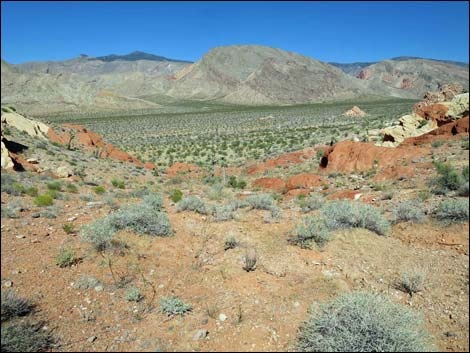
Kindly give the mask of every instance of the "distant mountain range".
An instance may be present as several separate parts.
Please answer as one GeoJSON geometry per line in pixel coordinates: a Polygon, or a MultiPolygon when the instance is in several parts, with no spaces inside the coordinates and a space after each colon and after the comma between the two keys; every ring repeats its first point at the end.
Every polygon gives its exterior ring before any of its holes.
{"type": "MultiPolygon", "coordinates": [[[[362,69],[368,66],[379,63],[377,62],[363,62],[345,63],[329,62],[329,64],[338,67],[346,73],[350,75],[356,76],[362,69]]],[[[441,62],[451,64],[468,68],[469,67],[469,63],[447,60],[443,60],[424,58],[420,57],[406,56],[402,56],[398,57],[395,57],[388,60],[395,61],[420,60],[425,60],[441,62]]]]}
{"type": "Polygon", "coordinates": [[[147,100],[152,96],[165,96],[172,99],[187,99],[223,102],[235,104],[256,105],[266,104],[275,105],[330,101],[374,96],[412,98],[420,99],[426,91],[433,90],[446,83],[458,82],[468,89],[469,81],[469,69],[466,63],[410,57],[399,57],[379,62],[355,63],[346,64],[322,62],[299,54],[269,47],[253,45],[236,45],[214,48],[195,63],[167,58],[138,51],[125,55],[110,55],[98,57],[81,56],[70,60],[58,61],[31,62],[13,65],[2,60],[1,73],[1,104],[12,104],[22,111],[32,114],[40,114],[65,111],[90,111],[159,108],[158,102],[147,100]]]}

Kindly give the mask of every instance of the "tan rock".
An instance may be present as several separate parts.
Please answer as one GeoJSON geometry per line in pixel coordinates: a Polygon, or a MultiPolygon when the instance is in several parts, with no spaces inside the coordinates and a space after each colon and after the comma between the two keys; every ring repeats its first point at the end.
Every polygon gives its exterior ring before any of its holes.
{"type": "Polygon", "coordinates": [[[60,178],[68,178],[68,177],[73,175],[73,172],[71,168],[67,166],[61,166],[56,169],[56,173],[55,174],[60,178]]]}
{"type": "Polygon", "coordinates": [[[4,169],[10,169],[14,167],[14,164],[12,159],[9,154],[9,152],[2,140],[1,142],[1,168],[4,169]]]}
{"type": "Polygon", "coordinates": [[[345,116],[350,117],[362,117],[366,116],[366,113],[358,107],[356,106],[354,106],[354,107],[342,114],[345,116]]]}
{"type": "Polygon", "coordinates": [[[15,128],[21,131],[25,132],[29,135],[33,137],[38,137],[43,139],[47,139],[48,132],[49,128],[46,124],[33,120],[26,118],[21,115],[14,112],[9,112],[7,113],[2,113],[1,117],[1,121],[2,125],[7,125],[15,128]]]}

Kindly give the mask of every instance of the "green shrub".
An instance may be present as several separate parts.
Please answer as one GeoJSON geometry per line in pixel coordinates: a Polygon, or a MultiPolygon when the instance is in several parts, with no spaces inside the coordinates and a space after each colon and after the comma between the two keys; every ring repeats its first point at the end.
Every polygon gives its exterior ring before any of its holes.
{"type": "Polygon", "coordinates": [[[422,290],[426,275],[424,270],[419,269],[415,269],[415,270],[402,273],[399,283],[397,284],[397,288],[407,293],[411,296],[416,293],[422,290]]]}
{"type": "Polygon", "coordinates": [[[91,189],[97,194],[104,194],[106,191],[104,187],[102,186],[96,186],[91,189]]]}
{"type": "Polygon", "coordinates": [[[431,186],[433,186],[433,192],[437,194],[446,194],[450,191],[454,191],[461,190],[458,194],[464,194],[466,189],[468,195],[468,166],[464,167],[461,173],[448,163],[436,162],[434,164],[438,173],[438,177],[431,182],[431,186]]]}
{"type": "Polygon", "coordinates": [[[47,331],[42,330],[42,323],[38,323],[22,322],[23,323],[18,323],[1,326],[1,351],[10,352],[37,352],[46,351],[55,342],[47,331]]]}
{"type": "Polygon", "coordinates": [[[143,299],[143,296],[140,291],[139,288],[135,287],[130,287],[126,292],[124,296],[127,301],[136,302],[138,302],[143,299]]]}
{"type": "Polygon", "coordinates": [[[112,226],[109,217],[98,219],[91,223],[82,227],[80,233],[81,237],[86,241],[92,243],[96,249],[100,251],[104,250],[109,247],[110,243],[116,232],[116,228],[112,226]]]}
{"type": "Polygon", "coordinates": [[[40,206],[49,206],[53,204],[53,197],[50,197],[52,196],[48,194],[44,194],[42,195],[38,195],[35,199],[34,201],[35,205],[40,206]]]}
{"type": "Polygon", "coordinates": [[[118,188],[121,189],[125,189],[125,182],[122,180],[118,180],[120,179],[113,178],[111,181],[111,182],[113,186],[118,188]]]}
{"type": "Polygon", "coordinates": [[[51,181],[53,182],[49,182],[46,184],[48,189],[51,190],[57,191],[61,191],[62,187],[62,186],[61,182],[57,181],[51,181]]]}
{"type": "Polygon", "coordinates": [[[306,197],[301,198],[297,198],[297,203],[300,207],[302,212],[306,213],[321,208],[324,202],[323,197],[317,194],[313,194],[306,197]]]}
{"type": "Polygon", "coordinates": [[[183,194],[180,189],[173,189],[170,193],[170,199],[175,203],[176,203],[182,200],[183,194]]]}
{"type": "Polygon", "coordinates": [[[296,347],[299,351],[310,352],[424,352],[433,350],[430,337],[424,328],[424,324],[421,318],[407,308],[392,302],[381,296],[363,293],[351,293],[343,295],[324,305],[318,310],[312,310],[309,319],[301,326],[296,347]]]}
{"type": "Polygon", "coordinates": [[[170,236],[172,233],[171,225],[167,216],[165,213],[157,211],[147,204],[145,203],[137,203],[139,204],[130,205],[122,208],[118,211],[108,216],[110,224],[115,230],[129,229],[139,234],[144,234],[154,236],[170,236]]]}
{"type": "Polygon", "coordinates": [[[73,249],[61,248],[60,248],[58,253],[55,258],[56,264],[58,266],[62,268],[71,266],[77,263],[78,259],[75,255],[75,251],[73,249]]]}
{"type": "Polygon", "coordinates": [[[321,211],[327,226],[330,230],[345,228],[364,228],[372,231],[380,235],[388,235],[390,228],[390,224],[384,217],[378,208],[358,202],[344,201],[335,201],[329,202],[321,209],[321,211]]]}
{"type": "Polygon", "coordinates": [[[29,300],[19,297],[15,291],[10,289],[5,292],[1,293],[1,322],[6,321],[11,319],[17,317],[23,316],[28,314],[32,311],[33,307],[29,300]]]}
{"type": "Polygon", "coordinates": [[[399,203],[393,210],[394,220],[396,222],[402,221],[406,222],[419,223],[423,222],[425,215],[422,209],[422,205],[416,200],[410,200],[399,203]]]}
{"type": "Polygon", "coordinates": [[[195,196],[188,196],[181,200],[181,201],[177,203],[176,208],[178,212],[188,210],[196,212],[200,214],[207,214],[207,210],[205,205],[204,203],[199,197],[195,196]]]}
{"type": "Polygon", "coordinates": [[[74,227],[75,226],[71,223],[66,223],[64,224],[63,224],[62,228],[66,234],[71,234],[75,232],[74,227]]]}
{"type": "Polygon", "coordinates": [[[173,296],[169,297],[162,297],[160,301],[160,311],[165,314],[169,316],[181,315],[182,317],[186,313],[192,310],[192,304],[185,304],[180,298],[173,296]]]}
{"type": "Polygon", "coordinates": [[[34,197],[38,195],[38,189],[35,187],[30,187],[26,189],[25,192],[28,196],[30,196],[34,197]]]}
{"type": "Polygon", "coordinates": [[[250,207],[253,209],[271,210],[272,207],[275,206],[275,201],[271,194],[259,194],[257,195],[253,195],[248,197],[246,200],[250,207]]]}
{"type": "Polygon", "coordinates": [[[225,251],[236,248],[239,244],[237,240],[232,236],[231,236],[227,238],[224,243],[224,249],[225,251]]]}
{"type": "Polygon", "coordinates": [[[289,239],[290,242],[303,248],[311,248],[313,242],[320,248],[324,247],[331,237],[330,232],[323,219],[316,217],[307,217],[302,223],[298,225],[294,233],[293,237],[289,239]]]}
{"type": "Polygon", "coordinates": [[[437,219],[446,223],[457,222],[467,222],[469,219],[469,203],[468,199],[450,199],[442,202],[435,211],[433,215],[437,219]]]}
{"type": "Polygon", "coordinates": [[[4,218],[19,218],[20,214],[19,213],[25,209],[22,203],[19,199],[14,199],[16,200],[13,200],[9,203],[5,205],[2,205],[1,210],[1,217],[4,218]]]}
{"type": "Polygon", "coordinates": [[[143,197],[143,202],[148,205],[155,210],[159,211],[160,210],[163,208],[163,201],[160,195],[158,194],[153,193],[143,197]]]}
{"type": "Polygon", "coordinates": [[[77,193],[78,191],[78,190],[77,186],[71,183],[67,183],[66,186],[66,188],[67,192],[72,193],[77,193]]]}

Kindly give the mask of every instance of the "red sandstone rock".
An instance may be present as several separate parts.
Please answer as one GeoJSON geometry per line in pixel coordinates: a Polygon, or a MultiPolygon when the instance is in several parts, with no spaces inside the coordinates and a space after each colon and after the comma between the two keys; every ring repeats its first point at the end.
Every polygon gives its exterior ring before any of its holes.
{"type": "Polygon", "coordinates": [[[305,174],[301,174],[295,175],[289,178],[286,185],[288,190],[297,189],[309,189],[320,186],[324,183],[323,179],[319,176],[315,174],[311,174],[303,173],[305,174]]]}
{"type": "Polygon", "coordinates": [[[286,189],[286,182],[279,178],[270,178],[264,177],[266,178],[260,178],[253,181],[252,186],[255,187],[259,187],[265,189],[273,190],[280,193],[284,192],[286,189]]]}

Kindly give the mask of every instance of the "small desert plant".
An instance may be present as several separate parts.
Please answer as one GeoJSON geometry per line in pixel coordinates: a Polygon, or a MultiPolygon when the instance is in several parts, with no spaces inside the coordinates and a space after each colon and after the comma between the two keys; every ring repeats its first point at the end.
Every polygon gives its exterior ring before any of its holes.
{"type": "Polygon", "coordinates": [[[224,243],[224,249],[225,251],[236,248],[237,247],[239,243],[238,242],[235,238],[236,237],[231,236],[227,238],[224,243]]]}
{"type": "Polygon", "coordinates": [[[77,186],[71,183],[67,183],[65,187],[66,187],[66,191],[70,193],[77,193],[78,191],[78,190],[77,186]]]}
{"type": "Polygon", "coordinates": [[[152,208],[157,211],[161,210],[163,207],[163,201],[160,195],[155,193],[153,193],[143,197],[143,202],[148,205],[152,208]]]}
{"type": "Polygon", "coordinates": [[[5,205],[2,205],[1,210],[1,217],[4,218],[19,218],[20,216],[20,212],[25,209],[22,203],[19,199],[16,199],[5,205]]]}
{"type": "Polygon", "coordinates": [[[51,190],[57,191],[61,191],[62,187],[62,186],[61,182],[57,181],[51,181],[46,184],[48,189],[51,190]]]}
{"type": "Polygon", "coordinates": [[[177,211],[179,212],[187,210],[193,211],[202,214],[207,214],[207,210],[205,205],[204,203],[199,197],[195,196],[189,196],[184,198],[184,199],[177,203],[177,211]]]}
{"type": "Polygon", "coordinates": [[[172,233],[171,225],[166,214],[155,210],[146,203],[141,203],[137,204],[131,205],[122,208],[118,211],[108,216],[109,221],[112,227],[117,230],[130,229],[140,234],[145,234],[155,236],[170,236],[172,233]]]}
{"type": "Polygon", "coordinates": [[[456,191],[461,190],[459,194],[465,194],[465,189],[468,190],[468,166],[464,167],[461,173],[448,163],[434,162],[434,164],[439,175],[438,177],[431,182],[431,186],[433,186],[433,192],[437,194],[446,194],[450,191],[456,191]]]}
{"type": "Polygon", "coordinates": [[[244,260],[244,264],[243,269],[248,272],[254,271],[256,269],[257,259],[257,255],[255,250],[253,249],[247,249],[245,253],[244,260]]]}
{"type": "Polygon", "coordinates": [[[261,194],[257,195],[253,195],[247,198],[246,200],[250,207],[253,209],[271,210],[271,208],[275,205],[275,201],[273,197],[269,194],[261,194]]]}
{"type": "Polygon", "coordinates": [[[40,206],[51,206],[53,203],[53,198],[51,195],[45,194],[41,194],[43,195],[38,195],[34,200],[35,205],[40,206]]]}
{"type": "Polygon", "coordinates": [[[95,186],[91,189],[97,194],[104,194],[106,192],[105,187],[97,185],[99,186],[95,186]]]}
{"type": "Polygon", "coordinates": [[[217,222],[232,220],[234,217],[234,210],[232,204],[229,204],[225,205],[217,206],[213,207],[213,213],[214,217],[217,222]]]}
{"type": "Polygon", "coordinates": [[[67,223],[63,224],[62,228],[66,234],[71,234],[75,232],[74,225],[71,223],[67,223]]]}
{"type": "Polygon", "coordinates": [[[326,204],[321,210],[321,212],[325,220],[327,227],[332,230],[344,228],[364,228],[372,231],[380,235],[388,235],[390,228],[390,224],[384,217],[379,209],[375,207],[357,202],[345,201],[334,201],[326,204]]]}
{"type": "Polygon", "coordinates": [[[422,290],[426,275],[425,271],[421,269],[414,269],[416,270],[403,272],[397,286],[397,288],[407,293],[411,296],[416,293],[422,290]]]}
{"type": "Polygon", "coordinates": [[[91,223],[82,227],[80,234],[83,239],[88,242],[92,243],[96,249],[101,251],[106,249],[109,245],[116,232],[116,228],[112,226],[112,225],[108,217],[98,219],[91,223]]]}
{"type": "Polygon", "coordinates": [[[173,296],[168,297],[162,297],[160,301],[160,311],[168,316],[183,315],[192,310],[192,305],[184,303],[180,298],[173,296]]]}
{"type": "Polygon", "coordinates": [[[10,289],[5,292],[1,294],[1,322],[6,321],[11,319],[15,317],[23,316],[28,314],[32,311],[33,307],[32,303],[28,300],[20,297],[15,291],[10,289]]]}
{"type": "Polygon", "coordinates": [[[302,224],[298,225],[294,233],[293,237],[288,240],[292,243],[298,245],[303,248],[311,248],[314,242],[320,249],[329,241],[331,237],[330,232],[323,219],[316,217],[307,217],[302,224]]]}
{"type": "Polygon", "coordinates": [[[71,266],[77,263],[78,262],[78,258],[76,257],[74,249],[69,248],[60,248],[58,253],[55,258],[56,265],[62,268],[71,266]]]}
{"type": "Polygon", "coordinates": [[[89,202],[94,200],[94,196],[93,195],[89,193],[90,194],[83,194],[79,196],[80,200],[84,201],[89,202]]]}
{"type": "Polygon", "coordinates": [[[420,190],[418,193],[418,198],[420,201],[424,201],[428,200],[431,196],[431,193],[427,190],[420,190]]]}
{"type": "Polygon", "coordinates": [[[123,180],[119,180],[119,179],[114,178],[111,180],[111,184],[115,187],[119,188],[120,189],[125,189],[125,182],[123,180]]]}
{"type": "Polygon", "coordinates": [[[393,210],[394,218],[395,223],[396,222],[402,221],[406,222],[419,223],[423,222],[425,215],[422,209],[422,205],[416,200],[410,200],[399,203],[393,210]]]}
{"type": "Polygon", "coordinates": [[[170,199],[175,203],[176,203],[182,200],[183,194],[181,190],[177,189],[173,189],[170,193],[170,199]]]}
{"type": "Polygon", "coordinates": [[[30,188],[26,188],[25,193],[26,194],[30,196],[34,197],[38,195],[38,189],[35,187],[28,187],[30,188]]]}
{"type": "Polygon", "coordinates": [[[421,318],[407,308],[401,306],[390,301],[384,297],[372,294],[360,293],[349,293],[341,296],[315,310],[311,310],[310,317],[300,328],[296,347],[299,351],[310,352],[414,352],[433,351],[430,341],[430,337],[424,328],[424,324],[421,318]]]}
{"type": "Polygon", "coordinates": [[[139,288],[135,287],[130,287],[126,292],[124,296],[127,301],[138,302],[143,299],[143,296],[140,291],[139,288]]]}
{"type": "Polygon", "coordinates": [[[434,212],[433,216],[440,221],[449,223],[454,222],[467,222],[469,219],[469,204],[468,199],[450,199],[442,202],[434,212]]]}
{"type": "Polygon", "coordinates": [[[22,322],[6,325],[2,325],[1,330],[1,351],[10,352],[39,352],[47,350],[55,342],[48,332],[42,329],[43,324],[41,323],[22,322]]]}
{"type": "Polygon", "coordinates": [[[298,198],[297,199],[297,203],[300,207],[302,211],[302,212],[307,213],[307,212],[321,208],[324,202],[323,197],[317,194],[313,194],[306,197],[298,198]]]}

